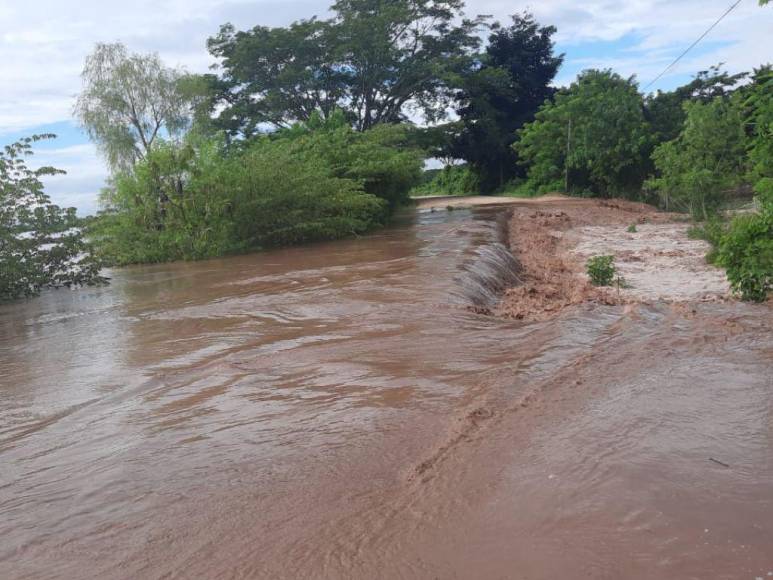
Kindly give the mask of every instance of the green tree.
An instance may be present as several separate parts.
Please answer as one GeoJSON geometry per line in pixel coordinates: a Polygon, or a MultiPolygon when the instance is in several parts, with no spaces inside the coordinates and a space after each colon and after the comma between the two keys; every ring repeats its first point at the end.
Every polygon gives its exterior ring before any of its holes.
{"type": "Polygon", "coordinates": [[[750,177],[757,195],[757,212],[736,217],[719,243],[717,257],[717,263],[725,267],[732,286],[745,300],[764,301],[773,287],[773,70],[767,65],[755,71],[750,85],[742,90],[746,115],[746,127],[750,129],[749,140],[750,177]]]}
{"type": "Polygon", "coordinates": [[[309,122],[226,146],[223,137],[204,137],[193,131],[182,143],[158,141],[132,171],[116,174],[113,186],[102,193],[103,210],[90,232],[105,261],[116,264],[202,258],[274,246],[343,237],[362,233],[385,222],[391,209],[406,198],[408,191],[420,181],[423,162],[420,152],[407,146],[408,134],[403,126],[383,125],[362,133],[355,131],[340,112],[325,119],[314,115],[309,122]]]}
{"type": "Polygon", "coordinates": [[[42,177],[64,173],[52,167],[28,168],[24,158],[32,153],[32,144],[41,139],[53,138],[54,135],[46,134],[23,139],[4,148],[0,155],[0,301],[36,294],[43,287],[66,287],[95,284],[105,282],[99,275],[99,264],[91,255],[89,246],[83,237],[80,220],[76,216],[74,208],[63,209],[52,203],[44,191],[42,177]]]}
{"type": "Polygon", "coordinates": [[[633,78],[625,79],[610,71],[588,70],[580,74],[571,86],[558,92],[554,100],[543,105],[532,123],[527,124],[519,133],[520,139],[514,146],[521,163],[527,166],[530,186],[538,191],[559,190],[605,196],[638,194],[645,174],[650,136],[650,129],[644,117],[642,97],[633,78]]]}
{"type": "Polygon", "coordinates": [[[652,154],[658,176],[648,181],[648,186],[658,192],[664,206],[668,209],[681,209],[690,211],[695,218],[706,219],[721,204],[728,190],[741,183],[744,177],[746,168],[746,137],[738,98],[728,99],[717,97],[706,104],[699,101],[685,103],[686,121],[683,130],[676,139],[659,145],[652,154]]]}
{"type": "Polygon", "coordinates": [[[325,119],[337,109],[344,110],[347,118],[360,132],[382,123],[393,123],[406,120],[409,108],[423,113],[429,121],[443,116],[451,96],[451,87],[456,75],[469,66],[471,54],[481,43],[476,33],[483,21],[479,18],[470,20],[463,17],[461,0],[340,0],[331,7],[334,16],[328,20],[311,20],[296,22],[285,28],[256,27],[249,31],[236,31],[232,25],[224,25],[208,43],[209,51],[221,61],[221,78],[208,78],[213,90],[212,108],[224,107],[217,117],[218,124],[232,135],[252,136],[265,124],[275,127],[287,127],[298,121],[307,122],[315,114],[325,119]]]}
{"type": "Polygon", "coordinates": [[[727,269],[727,275],[732,287],[745,300],[761,302],[767,298],[773,286],[773,180],[762,181],[762,187],[758,184],[758,200],[759,208],[757,212],[735,217],[726,233],[722,236],[718,249],[716,262],[727,269]]]}
{"type": "Polygon", "coordinates": [[[178,84],[183,74],[162,64],[157,54],[130,54],[124,45],[98,43],[86,60],[82,75],[84,87],[77,100],[74,112],[77,119],[105,156],[110,167],[115,171],[131,169],[135,163],[146,157],[158,139],[179,137],[189,125],[192,105],[178,84]]]}
{"type": "Polygon", "coordinates": [[[737,88],[739,83],[747,77],[747,73],[730,74],[726,71],[722,71],[721,65],[715,65],[706,70],[699,72],[692,81],[672,91],[659,91],[653,95],[649,95],[645,100],[645,114],[652,127],[654,140],[656,144],[675,139],[682,130],[686,117],[684,103],[692,101],[697,101],[705,103],[717,97],[729,98],[737,88]]]}
{"type": "Polygon", "coordinates": [[[423,162],[422,152],[413,145],[411,132],[403,125],[383,124],[363,132],[356,131],[347,123],[343,112],[339,111],[325,120],[313,115],[308,123],[299,123],[290,130],[277,133],[275,137],[279,140],[289,140],[292,153],[303,157],[310,156],[323,159],[335,177],[353,180],[361,184],[365,192],[372,194],[386,201],[390,209],[408,200],[408,192],[421,181],[423,162]]]}
{"type": "Polygon", "coordinates": [[[509,27],[494,26],[479,66],[463,77],[462,88],[458,95],[459,105],[457,112],[463,123],[463,131],[452,148],[456,157],[463,159],[477,172],[483,191],[490,191],[500,187],[520,173],[516,155],[512,145],[516,139],[516,131],[532,120],[539,107],[554,94],[551,84],[563,60],[563,55],[555,55],[552,37],[557,29],[551,26],[541,28],[530,13],[512,15],[512,23],[509,27]]]}
{"type": "Polygon", "coordinates": [[[750,139],[749,156],[751,164],[751,180],[756,183],[757,193],[763,193],[763,190],[773,189],[773,68],[768,64],[754,71],[750,85],[744,88],[743,93],[745,97],[744,106],[746,110],[746,125],[750,130],[750,139]]]}
{"type": "Polygon", "coordinates": [[[338,40],[331,22],[312,19],[293,23],[286,28],[273,28],[257,26],[248,31],[237,31],[232,24],[224,24],[217,35],[208,39],[207,44],[210,53],[221,61],[222,77],[207,75],[214,96],[211,105],[224,104],[226,109],[217,116],[217,125],[233,135],[240,134],[250,136],[258,132],[261,124],[269,124],[276,128],[289,126],[298,121],[308,121],[314,112],[325,119],[341,105],[346,97],[349,74],[339,66],[336,57],[338,40]]]}
{"type": "Polygon", "coordinates": [[[195,142],[157,144],[146,158],[138,162],[133,172],[120,174],[102,202],[105,208],[90,231],[104,259],[113,264],[198,259],[274,246],[342,237],[360,233],[381,223],[386,215],[385,202],[364,192],[360,182],[333,176],[322,156],[296,154],[289,141],[265,138],[252,143],[247,147],[226,152],[223,142],[213,138],[195,142]]]}

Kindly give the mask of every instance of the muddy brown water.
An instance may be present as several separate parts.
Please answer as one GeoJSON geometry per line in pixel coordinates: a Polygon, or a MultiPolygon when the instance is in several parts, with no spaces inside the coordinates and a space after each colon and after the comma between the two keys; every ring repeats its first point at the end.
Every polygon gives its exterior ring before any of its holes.
{"type": "Polygon", "coordinates": [[[205,262],[126,269],[115,273],[109,288],[44,293],[42,298],[0,307],[0,578],[518,578],[773,578],[773,344],[771,307],[729,303],[688,306],[579,307],[547,322],[526,324],[475,315],[465,310],[459,277],[476,259],[475,250],[495,240],[495,210],[412,213],[396,226],[364,238],[205,262]]]}

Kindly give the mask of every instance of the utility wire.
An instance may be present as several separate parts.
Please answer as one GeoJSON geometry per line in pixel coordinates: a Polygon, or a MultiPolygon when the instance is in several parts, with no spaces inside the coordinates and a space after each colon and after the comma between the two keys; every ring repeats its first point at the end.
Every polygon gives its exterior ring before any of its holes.
{"type": "Polygon", "coordinates": [[[738,0],[731,6],[694,42],[654,79],[644,87],[643,92],[645,91],[657,81],[672,68],[691,50],[699,43],[731,12],[740,4],[742,0],[738,0]]]}

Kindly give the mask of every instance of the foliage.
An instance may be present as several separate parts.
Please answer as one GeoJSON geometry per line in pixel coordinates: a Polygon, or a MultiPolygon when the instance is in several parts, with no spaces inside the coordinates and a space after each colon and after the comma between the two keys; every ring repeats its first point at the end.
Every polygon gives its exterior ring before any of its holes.
{"type": "Polygon", "coordinates": [[[74,112],[80,123],[100,148],[114,171],[129,170],[149,153],[157,139],[163,136],[170,137],[179,135],[188,125],[191,104],[177,85],[182,74],[164,66],[157,54],[132,54],[120,43],[108,44],[98,43],[95,49],[87,58],[82,74],[84,89],[78,97],[74,112]]]}
{"type": "Polygon", "coordinates": [[[654,95],[648,96],[645,102],[645,114],[652,128],[654,140],[657,144],[677,138],[682,129],[687,117],[684,103],[697,101],[707,103],[718,97],[726,98],[733,94],[738,84],[747,77],[747,73],[730,74],[721,70],[721,65],[715,65],[706,70],[700,71],[691,82],[672,91],[663,92],[659,91],[654,95]]]}
{"type": "Polygon", "coordinates": [[[476,194],[479,190],[479,186],[477,176],[465,165],[451,165],[435,171],[432,178],[427,182],[420,185],[412,190],[412,195],[471,195],[476,194]]]}
{"type": "Polygon", "coordinates": [[[637,227],[635,223],[631,223],[626,230],[629,233],[637,233],[637,227]]]}
{"type": "Polygon", "coordinates": [[[773,68],[768,65],[754,71],[751,84],[744,91],[745,100],[744,105],[747,115],[746,123],[751,129],[749,152],[751,175],[753,182],[773,177],[773,68]]]}
{"type": "Polygon", "coordinates": [[[608,255],[591,257],[586,264],[586,270],[593,286],[610,286],[613,282],[616,271],[614,264],[614,256],[608,255]]]}
{"type": "Polygon", "coordinates": [[[552,38],[556,31],[553,26],[540,27],[530,13],[513,15],[510,27],[495,24],[479,66],[474,68],[462,77],[461,89],[457,96],[459,102],[457,112],[463,124],[463,130],[451,148],[454,156],[465,160],[478,174],[483,191],[490,191],[502,187],[520,172],[512,145],[516,139],[516,131],[532,120],[539,107],[554,94],[551,84],[563,60],[563,55],[554,56],[554,43],[552,38]]]}
{"type": "Polygon", "coordinates": [[[357,132],[347,123],[343,112],[337,110],[326,119],[314,114],[308,123],[298,123],[290,129],[277,132],[271,139],[277,142],[288,141],[291,154],[303,157],[319,158],[329,167],[333,176],[356,181],[362,184],[364,191],[385,200],[391,209],[408,200],[408,192],[421,181],[423,162],[423,153],[412,144],[412,136],[404,125],[379,125],[365,132],[357,132]]]}
{"type": "Polygon", "coordinates": [[[757,186],[761,208],[759,213],[738,216],[733,221],[728,231],[721,239],[718,250],[717,263],[726,268],[728,278],[732,287],[745,300],[761,302],[765,300],[773,287],[773,179],[765,178],[757,186]]]}
{"type": "Polygon", "coordinates": [[[348,121],[362,132],[378,124],[405,121],[408,106],[420,110],[430,122],[444,116],[450,94],[449,82],[470,64],[471,54],[480,44],[477,32],[484,19],[463,19],[462,0],[339,0],[330,8],[334,16],[328,20],[311,20],[296,22],[285,28],[256,27],[248,31],[238,31],[230,24],[223,25],[218,34],[207,42],[209,50],[221,63],[222,77],[207,77],[214,92],[210,107],[225,106],[217,118],[219,125],[231,135],[251,136],[259,131],[261,123],[286,128],[298,121],[309,121],[314,113],[326,119],[337,109],[345,110],[348,121]]]}
{"type": "Polygon", "coordinates": [[[685,103],[687,118],[683,129],[677,139],[658,145],[653,154],[653,159],[659,175],[649,180],[647,186],[656,191],[666,209],[688,210],[697,219],[707,219],[721,203],[727,190],[739,184],[745,173],[745,147],[746,141],[738,98],[726,99],[718,97],[706,103],[697,101],[685,103]]]}
{"type": "Polygon", "coordinates": [[[537,114],[534,122],[528,124],[519,132],[521,140],[514,145],[522,164],[527,165],[530,187],[539,192],[566,188],[570,192],[588,191],[597,196],[631,195],[638,194],[647,164],[647,152],[650,138],[648,125],[644,119],[642,98],[633,79],[625,79],[610,71],[588,70],[580,74],[571,86],[558,92],[554,101],[545,103],[537,114]]]}
{"type": "Polygon", "coordinates": [[[45,193],[41,177],[64,173],[52,167],[28,168],[24,158],[32,153],[32,144],[42,139],[53,138],[54,135],[47,134],[30,137],[5,147],[0,154],[0,301],[36,294],[41,288],[98,284],[104,281],[99,275],[99,263],[90,255],[90,248],[83,236],[74,208],[62,208],[53,204],[45,193]]]}
{"type": "Polygon", "coordinates": [[[364,133],[355,132],[341,116],[332,115],[327,121],[315,116],[308,123],[242,143],[240,147],[226,148],[223,139],[193,136],[181,144],[159,141],[133,171],[121,173],[103,196],[104,211],[91,232],[105,259],[116,264],[203,258],[258,248],[337,238],[361,233],[386,221],[389,209],[405,199],[409,189],[419,182],[422,163],[420,153],[402,146],[406,131],[398,126],[380,126],[364,133]]]}

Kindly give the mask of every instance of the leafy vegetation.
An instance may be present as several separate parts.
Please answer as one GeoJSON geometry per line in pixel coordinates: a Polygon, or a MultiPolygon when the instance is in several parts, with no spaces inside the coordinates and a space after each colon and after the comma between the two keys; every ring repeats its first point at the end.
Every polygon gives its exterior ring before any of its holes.
{"type": "Polygon", "coordinates": [[[773,186],[762,195],[762,207],[759,213],[738,216],[732,222],[727,232],[720,240],[716,260],[718,264],[726,268],[728,278],[733,289],[745,300],[760,302],[765,300],[773,287],[773,186]]]}
{"type": "Polygon", "coordinates": [[[133,165],[147,156],[159,138],[179,137],[189,125],[192,111],[192,98],[183,91],[182,74],[176,70],[165,67],[156,54],[132,54],[120,43],[109,44],[99,43],[87,58],[82,74],[84,86],[75,106],[75,115],[93,141],[97,143],[111,168],[116,171],[132,170],[133,165]]]}
{"type": "Polygon", "coordinates": [[[462,0],[339,0],[331,6],[332,18],[325,20],[312,19],[294,23],[285,28],[256,27],[248,31],[238,31],[228,23],[207,43],[211,54],[221,61],[222,77],[207,77],[213,89],[211,104],[213,112],[220,105],[225,107],[216,116],[216,124],[231,135],[251,136],[259,132],[261,124],[283,127],[310,120],[315,113],[324,119],[340,109],[357,130],[364,131],[380,124],[406,121],[408,105],[421,112],[429,122],[442,118],[450,101],[453,79],[471,65],[474,50],[481,44],[477,33],[484,20],[464,18],[462,0]]]}
{"type": "Polygon", "coordinates": [[[479,189],[479,185],[477,176],[467,165],[451,165],[432,172],[427,171],[426,174],[430,174],[429,179],[412,190],[412,194],[417,196],[428,195],[472,195],[478,193],[479,189]]]}
{"type": "Polygon", "coordinates": [[[559,91],[552,102],[546,103],[537,114],[534,122],[527,124],[519,133],[521,138],[514,145],[522,164],[528,166],[528,180],[531,188],[539,192],[559,190],[578,193],[587,191],[594,195],[605,197],[620,195],[636,196],[639,192],[645,173],[650,134],[643,112],[642,98],[633,79],[625,79],[610,71],[589,70],[582,73],[570,87],[559,91]]]}
{"type": "Polygon", "coordinates": [[[563,55],[554,56],[554,44],[552,37],[558,30],[552,26],[541,27],[529,13],[513,15],[511,26],[494,25],[485,51],[481,57],[479,66],[473,68],[462,77],[457,109],[462,129],[449,149],[455,157],[463,159],[476,172],[481,190],[487,192],[503,189],[506,183],[517,177],[523,177],[523,170],[517,163],[517,156],[512,147],[517,138],[517,130],[533,119],[540,106],[552,97],[555,91],[551,84],[563,60],[563,55]]]}
{"type": "Polygon", "coordinates": [[[420,180],[421,161],[420,154],[393,146],[405,136],[400,126],[385,126],[361,134],[332,117],[327,123],[316,118],[310,123],[274,135],[258,137],[238,149],[227,149],[221,138],[191,139],[181,145],[162,141],[130,172],[117,174],[113,188],[106,190],[102,199],[105,210],[91,231],[105,261],[116,264],[202,258],[249,250],[360,234],[386,221],[390,206],[400,203],[406,191],[420,180]]]}
{"type": "Polygon", "coordinates": [[[686,118],[683,130],[676,139],[659,145],[652,154],[659,176],[648,181],[649,186],[658,192],[665,209],[688,210],[697,219],[707,219],[724,199],[724,192],[740,184],[745,174],[746,157],[745,152],[746,138],[738,100],[718,97],[706,103],[690,102],[685,104],[686,118]]]}
{"type": "Polygon", "coordinates": [[[75,216],[75,208],[62,208],[53,204],[45,193],[41,178],[63,172],[52,167],[29,169],[24,158],[32,153],[32,145],[41,139],[54,138],[50,133],[26,138],[5,147],[0,154],[0,302],[38,293],[42,287],[66,287],[98,284],[104,281],[99,275],[99,264],[90,253],[90,248],[81,231],[81,221],[75,216]]]}
{"type": "Polygon", "coordinates": [[[610,286],[613,282],[616,271],[614,264],[614,256],[608,255],[591,257],[586,264],[586,270],[591,282],[595,286],[610,286]]]}
{"type": "Polygon", "coordinates": [[[756,199],[759,207],[757,212],[736,217],[718,244],[717,263],[725,267],[732,286],[745,300],[764,301],[773,287],[773,73],[769,66],[755,71],[752,84],[746,88],[746,103],[751,130],[749,150],[750,174],[755,181],[756,199]]]}

